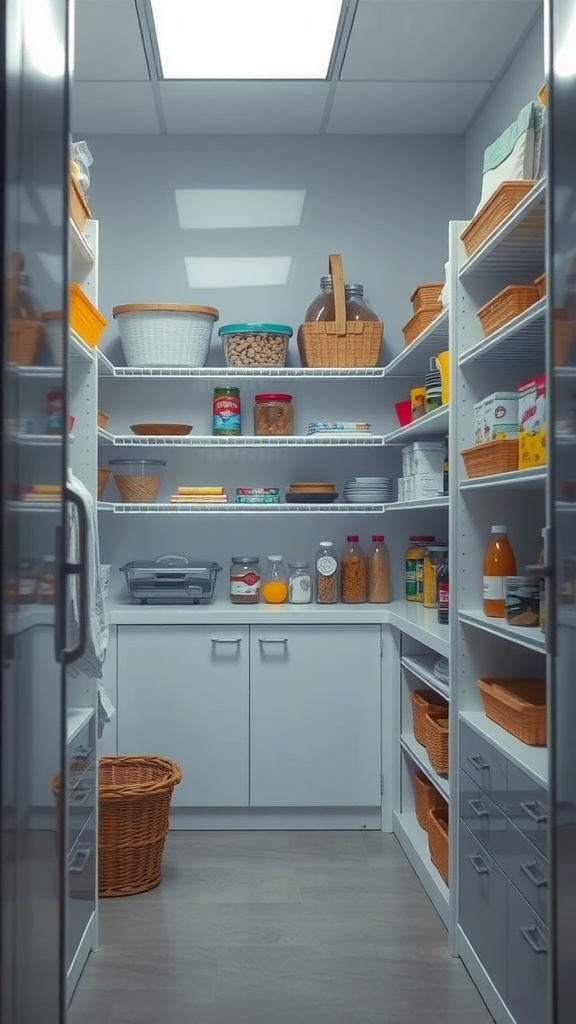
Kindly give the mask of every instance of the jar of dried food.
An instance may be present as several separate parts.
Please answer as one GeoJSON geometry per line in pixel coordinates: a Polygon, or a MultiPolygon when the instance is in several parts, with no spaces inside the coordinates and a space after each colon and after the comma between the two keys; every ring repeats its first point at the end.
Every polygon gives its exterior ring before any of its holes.
{"type": "Polygon", "coordinates": [[[366,603],[367,591],[366,583],[367,581],[366,560],[359,544],[359,539],[357,535],[348,535],[347,540],[347,547],[341,561],[341,598],[343,603],[366,603]]]}
{"type": "Polygon", "coordinates": [[[261,578],[259,559],[255,556],[232,556],[230,572],[230,600],[232,604],[254,604],[260,601],[261,578]]]}
{"type": "Polygon", "coordinates": [[[372,546],[368,558],[368,603],[390,603],[390,582],[389,555],[383,535],[372,535],[372,546]]]}
{"type": "Polygon", "coordinates": [[[335,310],[331,275],[322,276],[320,283],[320,291],[308,308],[304,316],[304,322],[335,321],[335,310]]]}
{"type": "Polygon", "coordinates": [[[213,404],[213,436],[241,435],[241,402],[239,389],[235,387],[221,387],[214,389],[213,404]]]}
{"type": "Polygon", "coordinates": [[[423,589],[423,604],[425,608],[437,608],[437,573],[444,562],[448,549],[447,545],[430,545],[426,547],[423,563],[423,571],[422,575],[423,589]]]}
{"type": "Polygon", "coordinates": [[[288,436],[293,434],[293,416],[292,395],[280,393],[267,393],[255,395],[254,416],[254,433],[258,436],[288,436]]]}
{"type": "Polygon", "coordinates": [[[312,579],[308,562],[293,562],[288,564],[289,573],[288,580],[289,595],[288,593],[289,604],[306,604],[311,602],[312,598],[312,579]]]}
{"type": "Polygon", "coordinates": [[[329,604],[336,603],[338,599],[338,562],[334,547],[333,542],[324,541],[320,543],[316,559],[316,604],[329,604]]]}
{"type": "Polygon", "coordinates": [[[511,625],[522,627],[537,627],[539,623],[539,580],[535,577],[508,576],[504,578],[505,598],[505,611],[506,621],[511,625]]]}
{"type": "Polygon", "coordinates": [[[423,602],[423,565],[426,548],[435,541],[435,537],[431,535],[411,535],[409,548],[405,552],[405,595],[407,601],[423,602]]]}

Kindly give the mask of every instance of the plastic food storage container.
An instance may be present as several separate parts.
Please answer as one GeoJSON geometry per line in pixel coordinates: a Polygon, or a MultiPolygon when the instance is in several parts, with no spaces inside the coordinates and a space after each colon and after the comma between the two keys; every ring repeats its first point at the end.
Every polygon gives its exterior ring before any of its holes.
{"type": "Polygon", "coordinates": [[[155,501],[161,481],[163,468],[167,463],[163,460],[139,460],[115,459],[108,462],[122,500],[126,502],[150,502],[155,501]]]}
{"type": "Polygon", "coordinates": [[[166,555],[158,557],[155,561],[132,561],[121,567],[120,571],[124,572],[130,599],[138,600],[143,604],[151,602],[160,603],[180,603],[207,604],[212,600],[217,574],[222,568],[216,561],[195,561],[181,555],[166,555]]]}
{"type": "Polygon", "coordinates": [[[219,330],[227,366],[285,366],[288,344],[293,332],[292,328],[283,324],[260,323],[241,323],[222,326],[219,330]]]}
{"type": "Polygon", "coordinates": [[[292,396],[284,393],[266,393],[256,395],[254,409],[254,435],[259,436],[288,436],[293,434],[293,415],[292,396]]]}
{"type": "Polygon", "coordinates": [[[206,362],[214,323],[219,317],[219,310],[208,306],[166,303],[121,305],[113,308],[113,316],[117,321],[127,366],[152,367],[202,367],[206,362]]]}

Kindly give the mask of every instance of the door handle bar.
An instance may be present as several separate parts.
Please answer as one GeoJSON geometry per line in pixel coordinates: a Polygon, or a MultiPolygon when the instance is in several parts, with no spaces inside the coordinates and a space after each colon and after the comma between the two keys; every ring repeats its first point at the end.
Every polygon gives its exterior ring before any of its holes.
{"type": "Polygon", "coordinates": [[[542,804],[537,800],[530,800],[532,801],[520,802],[520,806],[522,809],[528,816],[531,820],[538,824],[542,824],[548,821],[547,813],[542,813],[538,811],[538,807],[544,809],[542,804]]]}
{"type": "Polygon", "coordinates": [[[481,799],[468,799],[467,802],[470,807],[477,816],[478,817],[489,817],[489,813],[487,808],[483,803],[481,799]]]}

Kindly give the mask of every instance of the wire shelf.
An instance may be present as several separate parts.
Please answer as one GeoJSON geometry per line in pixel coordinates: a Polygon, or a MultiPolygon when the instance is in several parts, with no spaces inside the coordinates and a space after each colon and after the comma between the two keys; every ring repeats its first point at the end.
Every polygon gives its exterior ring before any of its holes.
{"type": "Polygon", "coordinates": [[[6,369],[7,375],[11,377],[16,377],[22,379],[59,379],[63,377],[64,369],[62,366],[21,366],[16,364],[8,363],[6,369]]]}
{"type": "Polygon", "coordinates": [[[95,264],[95,260],[94,254],[87,240],[77,227],[73,221],[69,218],[69,228],[70,252],[72,267],[80,265],[86,270],[95,264]]]}
{"type": "Polygon", "coordinates": [[[392,432],[384,437],[384,444],[389,445],[398,445],[426,438],[443,438],[448,434],[449,414],[449,408],[446,404],[411,422],[411,423],[392,432]]]}
{"type": "Polygon", "coordinates": [[[207,435],[185,436],[147,435],[114,435],[99,427],[98,434],[101,441],[115,447],[135,446],[162,447],[237,447],[246,448],[269,447],[337,447],[360,446],[368,447],[383,446],[385,437],[379,435],[370,435],[366,437],[350,438],[307,436],[285,436],[281,437],[259,436],[217,436],[207,435]]]}
{"type": "Polygon", "coordinates": [[[86,344],[74,331],[69,330],[69,347],[70,357],[73,362],[80,362],[92,363],[94,359],[94,349],[86,344]]]}
{"type": "Polygon", "coordinates": [[[536,273],[544,269],[545,255],[545,215],[546,179],[541,179],[505,220],[480,247],[460,268],[460,278],[473,274],[490,274],[510,272],[516,272],[520,269],[533,269],[536,273]]]}
{"type": "Polygon", "coordinates": [[[387,507],[383,504],[360,504],[344,503],[322,504],[294,504],[288,503],[253,505],[246,505],[233,503],[207,504],[199,503],[191,505],[164,503],[122,503],[98,502],[99,511],[120,514],[141,513],[156,514],[194,514],[207,512],[213,514],[239,514],[243,515],[256,514],[330,514],[383,513],[387,507]]]}
{"type": "Polygon", "coordinates": [[[328,379],[380,379],[385,376],[386,367],[341,367],[319,368],[291,367],[216,367],[212,366],[198,367],[136,367],[116,366],[99,350],[98,357],[100,374],[125,379],[206,379],[210,380],[291,379],[311,379],[315,380],[328,379]]]}
{"type": "Polygon", "coordinates": [[[428,369],[430,356],[436,356],[441,349],[448,347],[449,337],[449,311],[446,307],[436,318],[420,335],[417,339],[403,349],[385,368],[384,376],[389,377],[403,377],[420,376],[428,369]]]}
{"type": "MultiPolygon", "coordinates": [[[[56,435],[25,433],[15,433],[9,431],[7,437],[13,442],[19,445],[31,447],[61,447],[63,443],[63,435],[56,435]]],[[[74,443],[74,435],[68,433],[67,438],[69,443],[74,443]]]]}
{"type": "Polygon", "coordinates": [[[471,363],[494,364],[533,364],[535,360],[544,361],[546,298],[542,298],[528,309],[461,355],[459,359],[459,366],[466,366],[471,363]]]}
{"type": "Polygon", "coordinates": [[[471,478],[460,481],[459,488],[463,491],[494,487],[539,488],[544,487],[549,467],[545,465],[528,469],[516,470],[508,472],[471,478]]]}

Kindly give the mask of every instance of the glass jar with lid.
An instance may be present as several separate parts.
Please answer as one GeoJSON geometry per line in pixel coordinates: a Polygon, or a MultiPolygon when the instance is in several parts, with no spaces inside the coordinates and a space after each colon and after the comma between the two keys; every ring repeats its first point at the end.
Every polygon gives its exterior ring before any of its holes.
{"type": "Polygon", "coordinates": [[[447,545],[443,544],[436,545],[428,545],[425,550],[422,575],[422,584],[423,606],[426,608],[437,608],[437,575],[440,568],[445,562],[448,549],[447,545]]]}
{"type": "Polygon", "coordinates": [[[292,396],[284,393],[266,393],[256,395],[254,409],[254,432],[256,436],[288,436],[293,434],[293,415],[292,396]]]}
{"type": "Polygon", "coordinates": [[[262,596],[267,603],[274,604],[280,604],[284,602],[288,594],[288,585],[282,557],[281,555],[272,555],[268,557],[268,562],[266,574],[262,587],[262,596]]]}
{"type": "Polygon", "coordinates": [[[302,562],[288,562],[288,599],[290,604],[306,604],[311,602],[312,598],[312,579],[308,562],[302,562]]]}
{"type": "Polygon", "coordinates": [[[359,544],[359,536],[350,534],[347,538],[347,547],[341,559],[341,598],[343,603],[365,603],[367,596],[367,573],[366,560],[359,544]]]}
{"type": "Polygon", "coordinates": [[[364,292],[363,285],[359,284],[345,285],[346,315],[346,321],[369,321],[378,322],[379,318],[375,312],[370,308],[364,297],[364,292]]]}
{"type": "Polygon", "coordinates": [[[316,579],[315,583],[316,603],[321,604],[332,604],[338,602],[338,561],[333,542],[329,541],[321,541],[316,558],[316,579]]]}
{"type": "Polygon", "coordinates": [[[231,561],[230,576],[230,600],[232,604],[254,604],[259,603],[261,586],[261,574],[258,556],[233,556],[231,561]]]}

